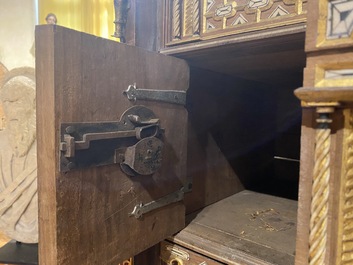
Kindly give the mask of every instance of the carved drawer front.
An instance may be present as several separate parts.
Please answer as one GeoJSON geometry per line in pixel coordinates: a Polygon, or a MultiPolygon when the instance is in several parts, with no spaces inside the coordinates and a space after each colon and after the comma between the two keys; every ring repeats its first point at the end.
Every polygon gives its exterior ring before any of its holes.
{"type": "Polygon", "coordinates": [[[206,257],[188,249],[183,247],[176,244],[165,241],[164,240],[161,244],[161,251],[160,258],[161,256],[162,265],[222,265],[225,263],[221,263],[206,257]]]}
{"type": "Polygon", "coordinates": [[[211,39],[241,33],[261,30],[298,24],[306,21],[307,0],[205,0],[167,0],[166,13],[166,26],[166,46],[184,43],[193,41],[211,39]]]}

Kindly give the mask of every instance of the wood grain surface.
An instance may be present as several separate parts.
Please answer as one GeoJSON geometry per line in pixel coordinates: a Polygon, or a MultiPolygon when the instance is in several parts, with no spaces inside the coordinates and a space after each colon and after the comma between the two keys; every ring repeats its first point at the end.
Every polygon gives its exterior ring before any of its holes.
{"type": "Polygon", "coordinates": [[[294,264],[296,227],[296,220],[297,202],[295,201],[245,190],[244,190],[194,213],[187,216],[188,225],[171,239],[173,242],[206,256],[227,264],[266,265],[272,264],[285,265],[294,264]]]}
{"type": "Polygon", "coordinates": [[[187,64],[182,60],[153,53],[61,27],[44,25],[36,27],[36,40],[37,100],[38,110],[37,115],[40,237],[39,252],[40,263],[53,265],[64,264],[116,264],[144,250],[184,227],[185,208],[182,202],[158,209],[138,219],[128,216],[138,202],[147,203],[180,189],[184,184],[186,169],[187,113],[183,106],[163,103],[137,101],[131,104],[121,93],[134,83],[143,88],[171,90],[187,90],[189,80],[189,72],[187,64]],[[90,168],[63,173],[58,171],[60,128],[62,122],[77,122],[118,121],[122,113],[134,104],[142,104],[149,108],[160,118],[161,126],[165,128],[163,164],[159,171],[152,176],[139,176],[132,178],[124,174],[117,165],[90,168]]]}

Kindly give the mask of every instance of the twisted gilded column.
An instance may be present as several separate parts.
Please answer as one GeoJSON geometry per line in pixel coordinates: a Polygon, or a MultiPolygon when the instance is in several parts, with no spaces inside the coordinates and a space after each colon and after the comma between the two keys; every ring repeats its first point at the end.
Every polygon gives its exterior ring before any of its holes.
{"type": "MultiPolygon", "coordinates": [[[[305,257],[309,265],[344,265],[353,264],[353,158],[353,87],[308,87],[296,89],[295,94],[301,101],[303,107],[315,108],[318,115],[313,162],[315,167],[310,171],[310,163],[303,163],[300,167],[304,167],[303,172],[312,172],[312,179],[310,207],[305,209],[306,214],[310,213],[308,247],[307,251],[300,246],[296,248],[303,252],[296,255],[303,255],[296,261],[303,263],[305,257]],[[330,127],[332,112],[335,112],[335,130],[332,134],[330,127]],[[330,142],[334,139],[334,143],[330,142]]],[[[306,201],[301,201],[301,205],[307,205],[306,201]]],[[[302,145],[303,150],[307,147],[302,145]]]]}
{"type": "Polygon", "coordinates": [[[193,13],[192,11],[193,17],[193,35],[199,35],[200,31],[200,13],[199,0],[193,0],[193,13]]]}
{"type": "Polygon", "coordinates": [[[182,0],[173,0],[173,9],[172,7],[173,15],[173,39],[180,39],[181,37],[181,6],[180,1],[182,0]]]}
{"type": "Polygon", "coordinates": [[[330,169],[330,139],[331,131],[329,125],[332,121],[329,117],[329,113],[335,112],[333,107],[318,107],[317,111],[319,114],[319,118],[317,119],[318,127],[316,130],[314,165],[312,191],[310,225],[309,248],[309,265],[323,265],[325,260],[327,240],[327,225],[329,202],[329,191],[330,169]]]}

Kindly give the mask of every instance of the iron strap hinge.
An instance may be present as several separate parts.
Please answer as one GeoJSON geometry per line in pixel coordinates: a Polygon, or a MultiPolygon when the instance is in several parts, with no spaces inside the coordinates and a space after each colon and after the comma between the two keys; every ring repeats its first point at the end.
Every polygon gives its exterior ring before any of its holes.
{"type": "Polygon", "coordinates": [[[135,83],[134,85],[129,85],[127,91],[126,89],[123,93],[128,99],[132,101],[141,100],[158,101],[168,103],[176,104],[185,106],[186,104],[186,91],[170,90],[161,90],[145,89],[137,88],[135,83]]]}
{"type": "Polygon", "coordinates": [[[141,218],[143,214],[145,214],[154,210],[168,205],[183,200],[184,196],[184,187],[179,190],[170,194],[167,195],[159,199],[145,204],[141,203],[137,204],[129,215],[134,217],[138,219],[139,218],[141,218]]]}

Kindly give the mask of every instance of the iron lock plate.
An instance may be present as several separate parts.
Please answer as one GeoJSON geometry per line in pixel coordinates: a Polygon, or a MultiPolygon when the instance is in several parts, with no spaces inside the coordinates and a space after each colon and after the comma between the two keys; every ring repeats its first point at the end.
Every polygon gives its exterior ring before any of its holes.
{"type": "Polygon", "coordinates": [[[124,112],[119,121],[107,122],[97,122],[61,123],[60,158],[59,171],[64,172],[80,168],[113,164],[119,164],[125,173],[132,176],[137,175],[149,175],[158,170],[162,162],[162,150],[163,146],[162,137],[164,131],[160,126],[159,120],[153,112],[144,106],[133,106],[124,112]]]}

